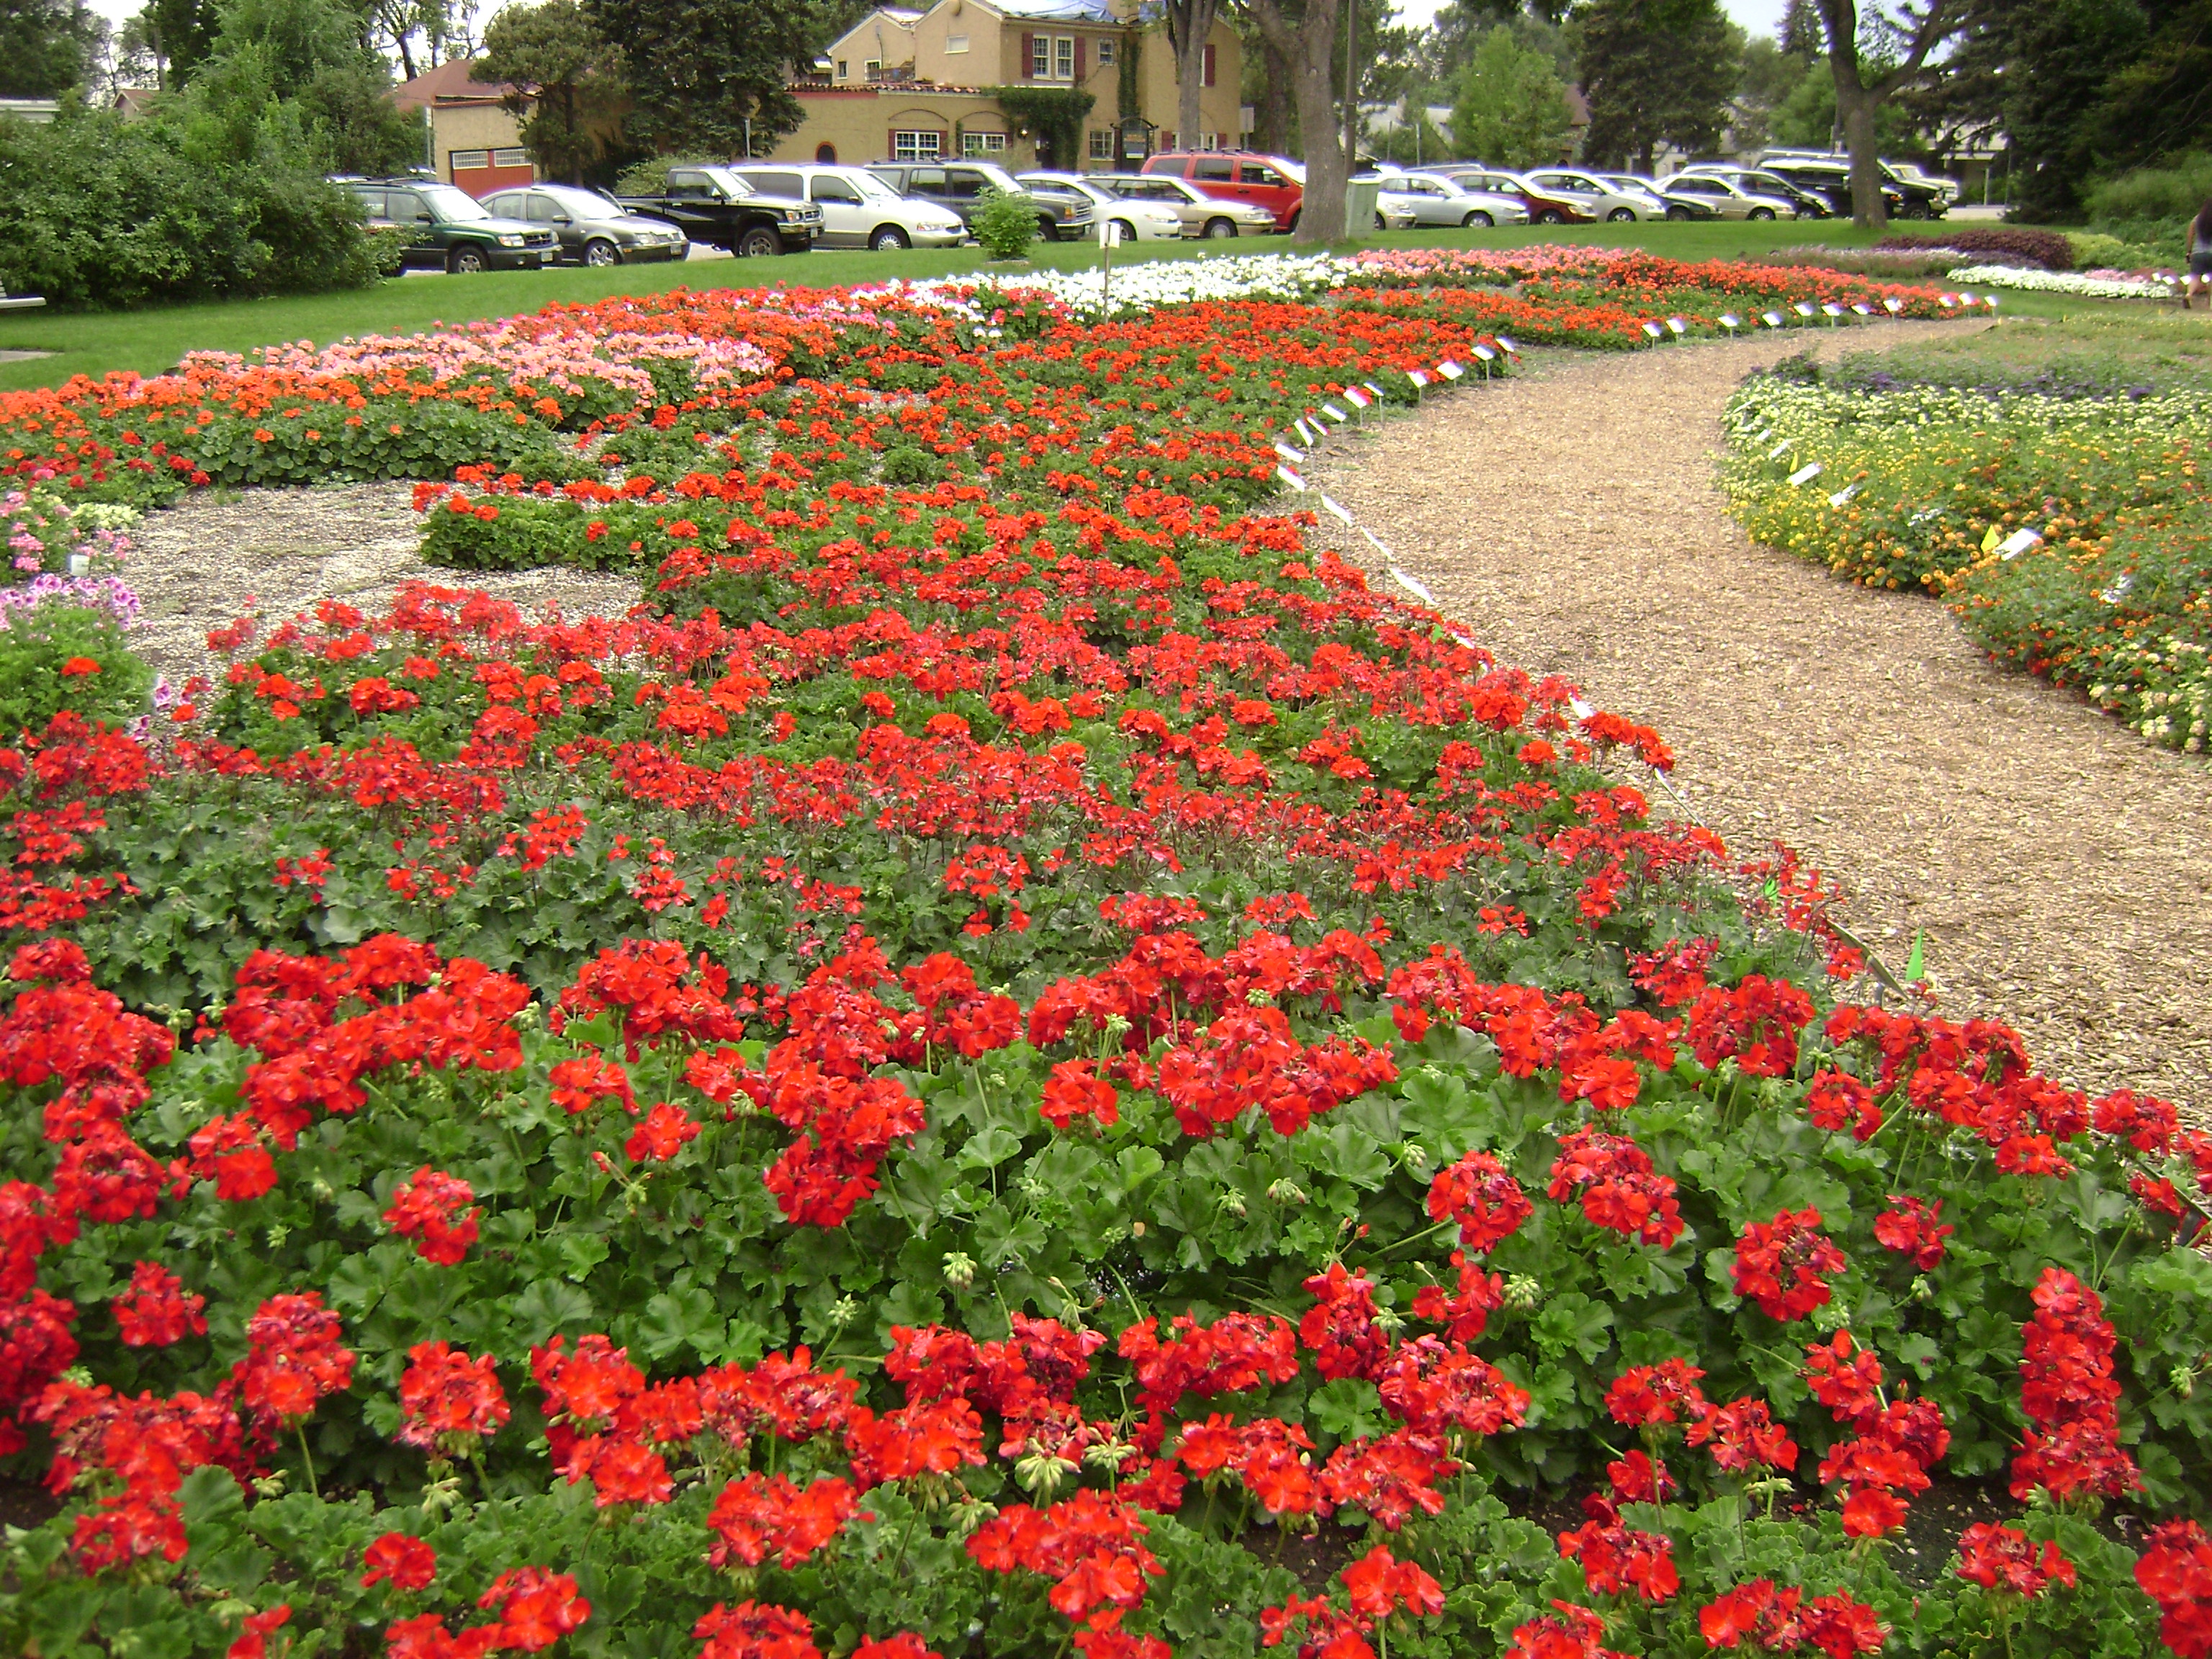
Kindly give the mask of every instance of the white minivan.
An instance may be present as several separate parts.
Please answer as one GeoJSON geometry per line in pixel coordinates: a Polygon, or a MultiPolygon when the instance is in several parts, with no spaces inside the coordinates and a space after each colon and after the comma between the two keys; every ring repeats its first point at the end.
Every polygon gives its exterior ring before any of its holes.
{"type": "Polygon", "coordinates": [[[881,251],[910,247],[944,247],[959,245],[968,234],[958,215],[933,203],[901,197],[877,176],[860,167],[829,164],[777,164],[753,162],[733,165],[730,169],[764,191],[814,202],[823,211],[823,227],[814,240],[817,248],[866,248],[881,251]]]}

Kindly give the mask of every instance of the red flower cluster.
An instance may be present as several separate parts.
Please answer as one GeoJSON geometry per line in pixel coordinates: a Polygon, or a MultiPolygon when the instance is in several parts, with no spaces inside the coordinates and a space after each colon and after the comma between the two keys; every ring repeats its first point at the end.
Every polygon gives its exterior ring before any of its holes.
{"type": "Polygon", "coordinates": [[[1225,1472],[1234,1473],[1271,1516],[1314,1514],[1322,1501],[1320,1486],[1311,1466],[1312,1441],[1303,1426],[1268,1416],[1239,1425],[1227,1414],[1213,1413],[1200,1422],[1184,1425],[1175,1456],[1192,1476],[1205,1481],[1225,1472]]]}
{"type": "Polygon", "coordinates": [[[648,1386],[641,1371],[602,1334],[580,1337],[571,1352],[562,1335],[531,1352],[532,1373],[543,1394],[547,1436],[556,1467],[570,1482],[592,1481],[596,1507],[665,1503],[672,1492],[672,1482],[660,1448],[688,1440],[708,1425],[708,1377],[678,1379],[648,1386]]]}
{"type": "Polygon", "coordinates": [[[467,1182],[428,1167],[398,1183],[383,1217],[397,1236],[414,1238],[421,1259],[439,1265],[458,1265],[477,1238],[480,1209],[472,1206],[474,1191],[467,1182]]]}
{"type": "Polygon", "coordinates": [[[1054,1580],[1048,1598],[1053,1608],[1071,1620],[1090,1622],[1093,1629],[1106,1629],[1143,1599],[1147,1579],[1165,1571],[1139,1540],[1149,1530],[1116,1496],[1084,1489],[1063,1502],[1041,1510],[1024,1504],[1012,1505],[985,1522],[967,1541],[968,1553],[985,1570],[1006,1573],[1025,1570],[1054,1580]]]}
{"type": "Polygon", "coordinates": [[[1717,1468],[1729,1473],[1747,1473],[1757,1468],[1795,1469],[1799,1450],[1785,1427],[1774,1422],[1765,1401],[1753,1398],[1743,1398],[1723,1407],[1707,1403],[1686,1429],[1686,1438],[1690,1446],[1708,1446],[1717,1468]]]}
{"type": "Polygon", "coordinates": [[[1308,1278],[1302,1286],[1316,1302],[1303,1316],[1298,1326],[1299,1340],[1315,1357],[1316,1366],[1324,1378],[1373,1377],[1388,1353],[1388,1340],[1377,1322],[1372,1283],[1363,1274],[1348,1274],[1340,1263],[1332,1262],[1326,1273],[1308,1278]]]}
{"type": "Polygon", "coordinates": [[[1456,1273],[1456,1285],[1449,1289],[1438,1284],[1425,1285],[1417,1291],[1413,1310],[1416,1317],[1443,1325],[1448,1340],[1458,1344],[1477,1340],[1485,1331],[1489,1314],[1504,1305],[1504,1281],[1499,1274],[1484,1272],[1461,1251],[1454,1251],[1450,1262],[1456,1273]]]}
{"type": "Polygon", "coordinates": [[[1848,1265],[1841,1251],[1819,1230],[1822,1220],[1818,1210],[1809,1207],[1802,1212],[1779,1211],[1770,1224],[1753,1223],[1746,1225],[1735,1249],[1733,1272],[1736,1295],[1753,1300],[1771,1318],[1786,1322],[1806,1317],[1831,1299],[1833,1291],[1823,1275],[1844,1272],[1848,1265]]]}
{"type": "Polygon", "coordinates": [[[1882,1246],[1907,1257],[1921,1273],[1930,1271],[1941,1263],[1946,1252],[1945,1240],[1955,1229],[1940,1221],[1942,1202],[1940,1199],[1931,1206],[1915,1197],[1893,1194],[1890,1200],[1893,1207],[1876,1217],[1875,1237],[1882,1246]]]}
{"type": "Polygon", "coordinates": [[[1625,1371],[1608,1387],[1605,1404],[1613,1420],[1631,1427],[1649,1428],[1695,1419],[1703,1415],[1710,1405],[1697,1385],[1705,1371],[1680,1359],[1669,1359],[1655,1365],[1635,1366],[1625,1371]]]}
{"type": "Polygon", "coordinates": [[[1471,1151],[1452,1164],[1439,1170],[1430,1183],[1425,1206],[1431,1219],[1443,1223],[1447,1218],[1458,1221],[1462,1244],[1477,1254],[1486,1254],[1516,1231],[1533,1212],[1533,1206],[1518,1182],[1493,1153],[1471,1151]]]}
{"type": "Polygon", "coordinates": [[[248,1352],[233,1370],[241,1401],[264,1427],[289,1429],[307,1419],[322,1398],[346,1389],[351,1381],[356,1356],[340,1343],[341,1324],[337,1316],[324,1308],[319,1292],[309,1291],[270,1297],[246,1324],[248,1352]]]}
{"type": "Polygon", "coordinates": [[[1700,994],[1687,1018],[1687,1035],[1698,1062],[1710,1068],[1732,1058],[1747,1075],[1782,1078],[1796,1068],[1799,1033],[1812,1023],[1816,1011],[1810,997],[1796,986],[1753,974],[1732,988],[1709,986],[1700,994]]]}
{"type": "Polygon", "coordinates": [[[713,1565],[757,1566],[772,1553],[783,1570],[793,1568],[831,1540],[859,1510],[851,1484],[831,1477],[817,1478],[803,1490],[782,1475],[768,1476],[756,1470],[724,1486],[707,1520],[717,1540],[708,1556],[713,1565]]]}
{"type": "Polygon", "coordinates": [[[1823,1484],[1843,1483],[1848,1490],[1842,1513],[1844,1530],[1851,1536],[1879,1537],[1902,1526],[1907,1508],[1905,1497],[1924,1492],[1930,1483],[1928,1472],[1948,1449],[1949,1435],[1938,1407],[1927,1400],[1903,1398],[1886,1402],[1882,1396],[1883,1372],[1873,1352],[1857,1350],[1848,1331],[1838,1331],[1829,1342],[1809,1345],[1803,1373],[1815,1398],[1830,1409],[1832,1418],[1855,1431],[1855,1437],[1834,1446],[1821,1464],[1818,1474],[1823,1484]]]}
{"type": "Polygon", "coordinates": [[[489,1354],[474,1358],[440,1340],[415,1345],[408,1352],[409,1364],[401,1379],[399,1396],[404,1421],[397,1438],[443,1460],[477,1455],[484,1438],[495,1434],[508,1419],[511,1411],[496,1376],[496,1362],[489,1354]]]}
{"type": "Polygon", "coordinates": [[[436,1556],[431,1547],[416,1537],[397,1532],[387,1532],[368,1546],[363,1555],[364,1571],[360,1581],[364,1589],[388,1581],[396,1590],[409,1594],[426,1589],[435,1578],[436,1556]]]}
{"type": "Polygon", "coordinates": [[[1578,1195],[1584,1215],[1595,1224],[1664,1249],[1671,1247],[1684,1230],[1673,1179],[1656,1173],[1650,1156],[1631,1139],[1582,1127],[1562,1137],[1559,1155],[1552,1168],[1548,1195],[1557,1201],[1578,1195]]]}
{"type": "Polygon", "coordinates": [[[1547,1616],[1516,1626],[1512,1632],[1511,1644],[1504,1651],[1504,1659],[1632,1659],[1601,1645],[1606,1621],[1590,1608],[1555,1599],[1552,1604],[1558,1616],[1547,1616]]]}
{"type": "Polygon", "coordinates": [[[1455,1340],[1449,1346],[1434,1337],[1425,1336],[1395,1346],[1377,1381],[1383,1405],[1412,1429],[1428,1435],[1485,1437],[1522,1425],[1529,1402],[1529,1394],[1507,1380],[1497,1369],[1455,1340]]]}
{"type": "Polygon", "coordinates": [[[583,1626],[591,1616],[591,1603],[579,1594],[574,1577],[536,1567],[523,1567],[501,1573],[478,1600],[477,1607],[497,1613],[495,1621],[456,1632],[449,1631],[441,1615],[427,1613],[396,1621],[386,1631],[386,1659],[478,1659],[493,1651],[539,1652],[583,1626]]]}
{"type": "Polygon", "coordinates": [[[1346,1602],[1340,1607],[1326,1597],[1304,1598],[1293,1592],[1282,1606],[1261,1609],[1261,1646],[1279,1646],[1297,1629],[1304,1635],[1296,1650],[1299,1659],[1374,1659],[1374,1649],[1367,1639],[1386,1620],[1401,1613],[1416,1616],[1434,1616],[1443,1610],[1442,1585],[1414,1563],[1398,1561],[1386,1547],[1377,1545],[1340,1572],[1346,1602]]]}
{"type": "MultiPolygon", "coordinates": [[[[110,1304],[118,1322],[120,1340],[128,1346],[167,1346],[189,1335],[205,1335],[208,1327],[204,1313],[205,1297],[183,1291],[182,1281],[173,1273],[153,1262],[142,1261],[135,1265],[130,1286],[110,1304]]],[[[0,1399],[11,1398],[13,1392],[0,1382],[0,1399]]]]}
{"type": "Polygon", "coordinates": [[[2118,1444],[2119,1383],[2113,1374],[2115,1339],[2099,1297],[2064,1269],[2047,1267],[2030,1295],[2037,1310],[2023,1331],[2021,1405],[2031,1425],[2012,1468],[2011,1492],[2021,1498],[2039,1486],[2061,1500],[2081,1496],[2118,1497],[2141,1484],[2133,1460],[2118,1444]]]}
{"type": "Polygon", "coordinates": [[[1170,1340],[1159,1341],[1157,1316],[1125,1328],[1116,1342],[1116,1352],[1132,1361],[1139,1390],[1138,1405],[1154,1414],[1172,1412],[1187,1395],[1204,1399],[1295,1379],[1299,1370],[1295,1334],[1288,1322],[1276,1316],[1231,1313],[1209,1326],[1200,1326],[1192,1314],[1181,1315],[1171,1322],[1170,1340]]]}
{"type": "Polygon", "coordinates": [[[2134,1575],[2138,1586],[2160,1607],[2161,1639],[2181,1659],[2204,1659],[2212,1654],[2212,1540],[2195,1521],[2179,1520],[2164,1522],[2151,1532],[2149,1547],[2137,1562],[2134,1575]]]}
{"type": "Polygon", "coordinates": [[[1790,1653],[1810,1644],[1832,1659],[1853,1659],[1853,1656],[1880,1652],[1888,1634],[1871,1608],[1839,1592],[1807,1601],[1796,1587],[1777,1587],[1771,1580],[1760,1579],[1737,1586],[1700,1610],[1699,1628],[1709,1648],[1736,1649],[1747,1638],[1765,1653],[1790,1653]]]}
{"type": "Polygon", "coordinates": [[[1665,1534],[1642,1532],[1622,1525],[1613,1503],[1595,1493],[1583,1501],[1588,1518],[1581,1526],[1557,1535],[1560,1557],[1580,1562],[1590,1594],[1618,1596],[1632,1592],[1649,1602],[1669,1600],[1680,1587],[1672,1553],[1672,1540],[1665,1534]]]}
{"type": "Polygon", "coordinates": [[[783,1607],[746,1601],[727,1607],[719,1602],[695,1624],[692,1634],[704,1643],[696,1659],[822,1659],[812,1637],[812,1625],[803,1614],[783,1607]]]}
{"type": "Polygon", "coordinates": [[[2041,1595],[2053,1583],[2071,1589],[2076,1583],[2076,1571],[2053,1540],[2045,1540],[2039,1547],[2021,1529],[1985,1521],[1969,1527],[1960,1539],[1958,1577],[1989,1589],[1997,1589],[2028,1600],[2041,1595]]]}

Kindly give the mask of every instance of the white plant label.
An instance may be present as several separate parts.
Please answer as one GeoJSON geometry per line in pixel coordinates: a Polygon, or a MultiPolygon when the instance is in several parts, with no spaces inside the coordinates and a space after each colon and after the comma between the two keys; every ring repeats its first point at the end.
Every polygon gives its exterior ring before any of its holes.
{"type": "Polygon", "coordinates": [[[1822,463],[1810,462],[1789,477],[1788,483],[1793,486],[1802,486],[1820,476],[1823,470],[1822,463]]]}

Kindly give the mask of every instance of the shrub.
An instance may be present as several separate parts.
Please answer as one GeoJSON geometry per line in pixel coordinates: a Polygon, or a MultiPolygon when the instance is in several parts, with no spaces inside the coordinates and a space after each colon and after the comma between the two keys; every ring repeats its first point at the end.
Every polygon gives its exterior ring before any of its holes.
{"type": "Polygon", "coordinates": [[[1963,226],[1948,226],[1929,235],[1897,234],[1887,237],[1876,245],[1878,250],[1914,251],[1934,245],[2006,262],[2026,264],[2052,270],[2069,270],[2074,268],[2074,250],[2064,233],[2034,228],[1963,226]]]}
{"type": "Polygon", "coordinates": [[[2096,232],[2069,232],[2067,236],[2073,247],[2076,269],[2133,270],[2147,268],[2159,262],[2154,250],[2112,235],[2096,232]]]}
{"type": "Polygon", "coordinates": [[[112,113],[79,110],[40,127],[0,119],[0,284],[10,292],[41,293],[58,309],[105,309],[214,297],[239,297],[361,287],[378,281],[380,253],[363,232],[360,210],[349,194],[327,183],[303,158],[232,162],[187,142],[184,127],[164,117],[125,122],[112,113]]]}
{"type": "Polygon", "coordinates": [[[622,171],[613,187],[617,195],[657,196],[665,193],[669,171],[673,167],[720,164],[727,160],[726,156],[694,154],[653,155],[622,171]]]}
{"type": "Polygon", "coordinates": [[[64,709],[85,718],[116,721],[144,714],[152,683],[151,669],[129,649],[124,632],[115,616],[106,610],[69,603],[45,603],[26,607],[0,606],[0,732],[11,739],[21,731],[42,729],[64,709]]]}
{"type": "Polygon", "coordinates": [[[993,259],[1009,260],[1022,258],[1039,234],[1036,206],[1025,198],[994,189],[987,191],[969,228],[993,259]]]}
{"type": "Polygon", "coordinates": [[[2198,154],[2166,167],[2136,168],[2089,188],[2087,198],[2092,229],[2110,230],[2114,225],[2150,222],[2179,226],[2193,218],[2208,199],[2212,199],[2212,154],[2198,154]]]}

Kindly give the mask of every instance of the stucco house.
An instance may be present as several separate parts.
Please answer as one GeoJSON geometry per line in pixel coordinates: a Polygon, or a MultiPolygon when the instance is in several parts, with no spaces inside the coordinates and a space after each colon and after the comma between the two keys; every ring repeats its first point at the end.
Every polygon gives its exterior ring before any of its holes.
{"type": "Polygon", "coordinates": [[[521,145],[519,121],[501,102],[510,88],[474,80],[472,61],[455,58],[395,88],[389,95],[400,111],[420,114],[425,128],[425,162],[441,178],[477,196],[533,180],[535,171],[527,151],[521,145]]]}

